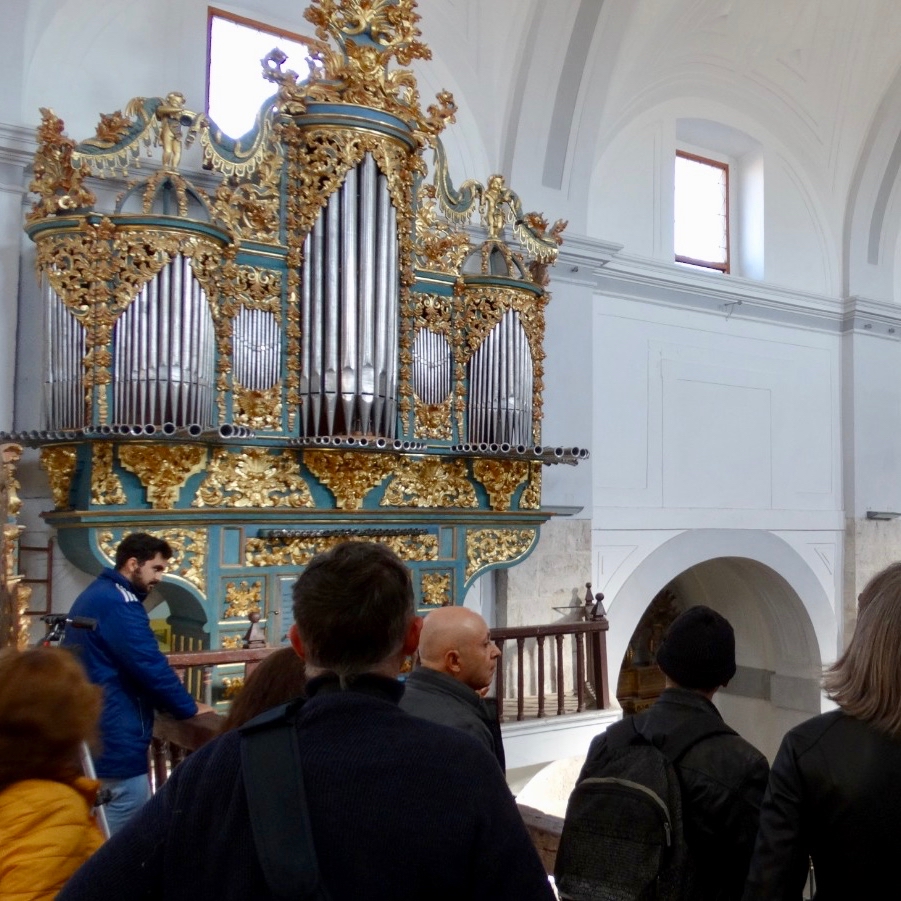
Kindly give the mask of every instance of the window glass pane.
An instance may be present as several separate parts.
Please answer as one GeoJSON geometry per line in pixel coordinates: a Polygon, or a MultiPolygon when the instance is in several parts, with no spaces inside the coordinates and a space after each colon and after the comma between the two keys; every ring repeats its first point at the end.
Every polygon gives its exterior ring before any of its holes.
{"type": "Polygon", "coordinates": [[[263,78],[260,61],[277,46],[288,58],[282,69],[296,71],[303,80],[308,72],[307,56],[309,51],[305,43],[259,27],[254,27],[214,14],[210,21],[210,46],[208,99],[207,107],[209,118],[230,137],[240,137],[252,128],[256,114],[264,100],[276,93],[276,85],[263,78]]]}
{"type": "Polygon", "coordinates": [[[683,157],[677,155],[675,162],[675,255],[724,265],[727,261],[727,230],[728,226],[727,193],[727,168],[683,157]]]}

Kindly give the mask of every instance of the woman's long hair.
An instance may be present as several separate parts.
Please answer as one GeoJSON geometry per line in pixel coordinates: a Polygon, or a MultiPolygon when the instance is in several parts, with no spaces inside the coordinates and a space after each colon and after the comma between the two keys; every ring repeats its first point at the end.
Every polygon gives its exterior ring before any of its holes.
{"type": "Polygon", "coordinates": [[[891,565],[872,578],[860,595],[858,605],[859,613],[857,625],[849,646],[839,660],[824,673],[823,686],[828,696],[847,714],[867,722],[893,737],[901,737],[901,562],[891,565]]]}
{"type": "Polygon", "coordinates": [[[26,779],[43,779],[68,782],[80,773],[80,749],[82,742],[95,743],[102,701],[102,689],[89,681],[81,665],[70,652],[60,649],[44,648],[22,651],[10,648],[0,651],[0,791],[15,782],[26,779]]]}
{"type": "Polygon", "coordinates": [[[247,678],[245,683],[232,702],[221,731],[235,729],[264,711],[303,695],[306,685],[305,664],[292,647],[284,647],[275,651],[262,660],[247,678]]]}

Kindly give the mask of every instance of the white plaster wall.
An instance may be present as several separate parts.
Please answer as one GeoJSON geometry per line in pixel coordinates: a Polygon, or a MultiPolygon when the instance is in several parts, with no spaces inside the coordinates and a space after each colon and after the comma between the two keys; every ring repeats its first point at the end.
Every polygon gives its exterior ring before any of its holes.
{"type": "MultiPolygon", "coordinates": [[[[734,524],[736,510],[747,514],[743,524],[786,527],[794,512],[817,511],[824,513],[841,509],[839,342],[835,336],[745,322],[724,315],[694,314],[611,296],[596,299],[594,321],[595,369],[598,397],[594,426],[593,461],[595,519],[615,528],[619,523],[638,524],[634,512],[641,507],[645,525],[696,525],[698,510],[705,509],[704,524],[734,524]]],[[[821,520],[835,528],[835,518],[821,520]]]]}

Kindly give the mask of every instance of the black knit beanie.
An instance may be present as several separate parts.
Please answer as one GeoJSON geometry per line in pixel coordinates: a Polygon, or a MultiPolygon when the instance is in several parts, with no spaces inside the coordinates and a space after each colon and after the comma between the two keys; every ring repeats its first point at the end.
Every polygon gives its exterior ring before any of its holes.
{"type": "Polygon", "coordinates": [[[708,607],[700,605],[687,609],[673,621],[657,651],[657,663],[664,673],[679,686],[690,689],[711,690],[726,684],[736,673],[734,632],[730,623],[721,615],[708,607]]]}

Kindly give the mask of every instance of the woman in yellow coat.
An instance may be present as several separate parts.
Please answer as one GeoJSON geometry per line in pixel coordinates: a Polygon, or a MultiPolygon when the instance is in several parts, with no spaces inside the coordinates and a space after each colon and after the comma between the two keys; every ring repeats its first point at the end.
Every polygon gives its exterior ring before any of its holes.
{"type": "Polygon", "coordinates": [[[7,901],[50,901],[79,866],[98,848],[104,839],[91,813],[99,783],[81,776],[80,753],[83,741],[94,742],[101,703],[101,689],[91,684],[77,660],[65,650],[42,648],[21,652],[11,648],[0,652],[0,899],[7,901]]]}

